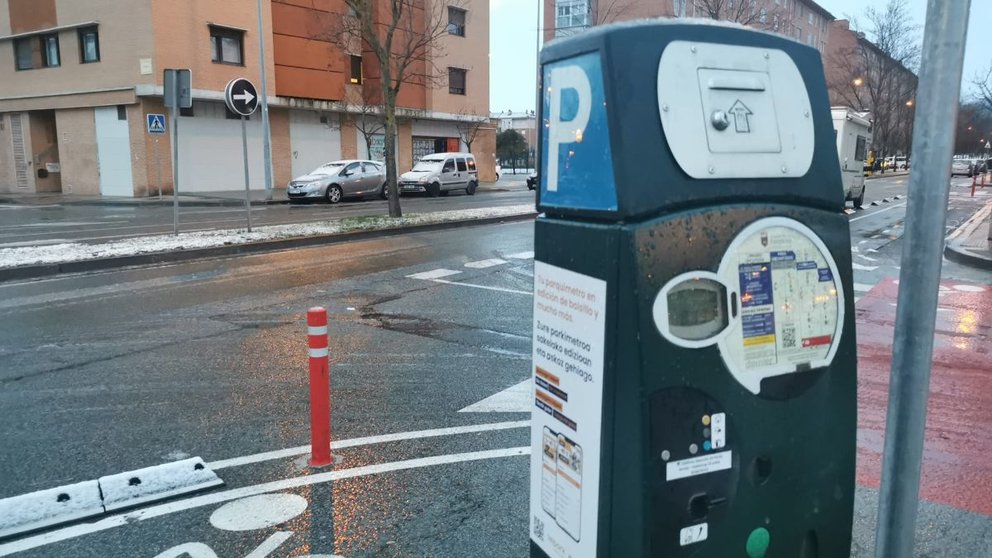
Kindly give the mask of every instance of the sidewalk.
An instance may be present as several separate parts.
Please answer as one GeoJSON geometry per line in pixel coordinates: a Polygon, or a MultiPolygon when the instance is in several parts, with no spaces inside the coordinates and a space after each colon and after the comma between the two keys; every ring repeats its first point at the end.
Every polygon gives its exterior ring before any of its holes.
{"type": "MultiPolygon", "coordinates": [[[[109,196],[54,193],[0,193],[0,204],[31,205],[65,205],[98,206],[151,207],[173,205],[173,196],[166,194],[160,198],[156,195],[141,198],[109,196]]],[[[245,195],[244,190],[231,190],[227,191],[179,193],[179,204],[184,207],[197,206],[231,206],[240,207],[244,205],[245,195]]],[[[286,189],[277,188],[272,191],[272,198],[268,199],[264,190],[250,190],[251,206],[257,206],[289,204],[286,189]]],[[[508,176],[506,182],[481,182],[478,191],[505,191],[515,181],[508,176]]],[[[521,184],[525,177],[520,176],[521,184]]]]}
{"type": "Polygon", "coordinates": [[[992,270],[992,231],[990,231],[990,214],[992,214],[992,202],[990,202],[956,230],[948,239],[944,252],[946,257],[954,261],[982,269],[992,270]]]}

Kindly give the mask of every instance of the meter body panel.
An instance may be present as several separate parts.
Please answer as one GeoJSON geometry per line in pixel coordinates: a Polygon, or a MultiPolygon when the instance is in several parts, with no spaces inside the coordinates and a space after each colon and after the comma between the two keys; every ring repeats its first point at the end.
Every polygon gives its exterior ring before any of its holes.
{"type": "Polygon", "coordinates": [[[849,226],[842,209],[844,196],[819,52],[788,39],[735,27],[650,22],[607,26],[549,44],[542,53],[539,217],[535,227],[535,286],[530,538],[532,557],[573,558],[601,556],[846,558],[850,554],[856,447],[856,352],[849,226]]]}

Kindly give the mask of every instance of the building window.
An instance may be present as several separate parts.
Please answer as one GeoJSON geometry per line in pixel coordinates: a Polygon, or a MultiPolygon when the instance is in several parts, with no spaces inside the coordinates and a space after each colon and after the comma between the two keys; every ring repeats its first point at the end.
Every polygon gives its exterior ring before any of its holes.
{"type": "Polygon", "coordinates": [[[362,56],[350,55],[350,83],[355,84],[360,84],[363,82],[362,61],[362,56]]]}
{"type": "Polygon", "coordinates": [[[16,64],[16,70],[28,70],[34,68],[34,51],[32,38],[23,38],[14,40],[14,45],[16,64]]]}
{"type": "MultiPolygon", "coordinates": [[[[589,21],[590,5],[589,0],[556,0],[556,29],[579,27],[585,27],[589,25],[589,21]]],[[[683,4],[686,0],[682,0],[683,4]]]]}
{"type": "Polygon", "coordinates": [[[210,32],[212,59],[213,63],[240,65],[244,66],[243,57],[243,46],[244,32],[239,30],[214,26],[210,26],[210,32]]]}
{"type": "Polygon", "coordinates": [[[449,34],[464,37],[465,35],[465,29],[466,11],[463,9],[448,6],[448,22],[447,31],[449,34]]]}
{"type": "Polygon", "coordinates": [[[808,23],[811,25],[813,25],[814,21],[814,15],[811,11],[808,16],[808,23]]]}
{"type": "Polygon", "coordinates": [[[60,54],[58,34],[47,34],[40,36],[42,47],[42,61],[44,67],[56,67],[60,66],[60,54]]]}
{"type": "Polygon", "coordinates": [[[80,59],[81,63],[91,63],[100,61],[98,32],[96,27],[89,27],[78,30],[79,45],[80,51],[80,59]]]}
{"type": "Polygon", "coordinates": [[[449,67],[448,69],[449,85],[449,94],[466,95],[466,76],[467,70],[449,67]]]}
{"type": "Polygon", "coordinates": [[[117,112],[117,116],[118,120],[123,121],[127,121],[127,109],[126,105],[116,105],[117,112]]]}

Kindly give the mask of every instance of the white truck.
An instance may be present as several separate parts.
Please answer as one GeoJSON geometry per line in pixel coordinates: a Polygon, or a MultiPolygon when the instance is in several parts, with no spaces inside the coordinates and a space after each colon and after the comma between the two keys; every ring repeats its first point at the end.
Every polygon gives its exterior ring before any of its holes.
{"type": "Polygon", "coordinates": [[[865,194],[865,188],[864,166],[868,148],[872,140],[872,124],[868,117],[867,113],[859,113],[848,107],[831,107],[831,111],[841,169],[841,173],[845,192],[845,200],[851,200],[855,208],[861,207],[863,203],[865,194]]]}

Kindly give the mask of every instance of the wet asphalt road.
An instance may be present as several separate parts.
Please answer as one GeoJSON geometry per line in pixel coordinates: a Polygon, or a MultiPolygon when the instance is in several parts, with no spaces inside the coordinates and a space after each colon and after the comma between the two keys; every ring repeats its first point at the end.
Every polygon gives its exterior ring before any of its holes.
{"type": "MultiPolygon", "coordinates": [[[[99,242],[144,235],[169,233],[173,232],[173,209],[171,205],[132,206],[115,204],[97,206],[73,204],[0,204],[0,248],[54,244],[72,241],[99,242]]],[[[405,194],[401,200],[403,211],[408,214],[450,210],[506,206],[534,203],[535,193],[527,189],[523,176],[510,175],[495,183],[483,184],[473,197],[457,191],[440,198],[431,198],[423,194],[405,194]]],[[[252,206],[252,225],[294,224],[384,214],[388,213],[386,202],[378,199],[347,199],[335,205],[320,202],[301,204],[252,206]]],[[[193,231],[244,227],[247,223],[244,207],[218,206],[180,206],[180,231],[193,231]]]]}
{"type": "MultiPolygon", "coordinates": [[[[193,543],[209,546],[220,556],[245,556],[261,545],[275,556],[329,553],[344,556],[525,556],[527,551],[527,460],[517,449],[528,445],[527,412],[458,413],[461,409],[529,378],[530,345],[533,226],[523,223],[396,236],[334,246],[0,285],[0,498],[196,455],[216,464],[227,486],[196,499],[181,499],[162,517],[141,516],[99,532],[84,523],[78,536],[59,540],[61,531],[0,545],[0,555],[42,542],[23,556],[178,556],[193,543]],[[351,478],[306,484],[318,472],[306,468],[299,455],[249,463],[223,462],[240,456],[305,445],[309,442],[304,310],[312,305],[326,305],[331,316],[333,436],[337,440],[480,424],[484,430],[361,444],[335,451],[343,460],[334,470],[365,472],[351,478]],[[278,493],[304,496],[308,509],[274,526],[241,525],[241,532],[210,518],[238,494],[226,491],[282,481],[278,493]],[[414,279],[408,275],[438,269],[458,271],[450,284],[414,279]],[[465,263],[501,258],[505,263],[483,268],[466,268],[465,263]]],[[[905,200],[895,200],[851,214],[856,283],[864,288],[898,275],[905,200]]],[[[926,502],[921,507],[922,556],[971,557],[992,553],[992,522],[988,517],[926,502]]],[[[868,556],[876,491],[859,487],[854,556],[868,556]]],[[[961,179],[953,187],[949,226],[964,220],[989,198],[969,199],[961,179]]],[[[905,194],[905,177],[869,182],[868,200],[905,194]]],[[[989,285],[989,274],[945,261],[944,276],[989,285]]],[[[259,506],[279,510],[278,501],[259,506]]]]}

